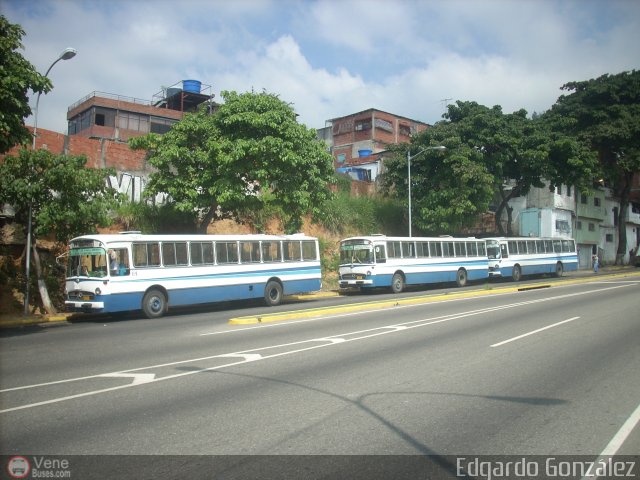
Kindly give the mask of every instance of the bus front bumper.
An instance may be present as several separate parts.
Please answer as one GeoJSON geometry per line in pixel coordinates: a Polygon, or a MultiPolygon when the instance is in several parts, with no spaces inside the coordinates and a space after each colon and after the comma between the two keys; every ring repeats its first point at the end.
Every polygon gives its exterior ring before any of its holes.
{"type": "Polygon", "coordinates": [[[100,311],[104,309],[104,302],[97,302],[75,301],[65,301],[65,308],[67,311],[86,312],[93,312],[100,311]]]}
{"type": "Polygon", "coordinates": [[[373,285],[373,281],[369,279],[349,279],[345,280],[339,280],[339,284],[340,288],[360,287],[365,286],[371,286],[373,285]]]}

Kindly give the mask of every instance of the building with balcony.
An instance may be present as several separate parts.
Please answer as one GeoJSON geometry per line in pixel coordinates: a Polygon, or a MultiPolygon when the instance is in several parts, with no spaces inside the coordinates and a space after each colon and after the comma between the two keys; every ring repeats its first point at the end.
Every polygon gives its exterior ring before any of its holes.
{"type": "Polygon", "coordinates": [[[387,150],[389,145],[401,143],[409,143],[412,135],[424,131],[430,126],[426,123],[372,108],[352,114],[327,120],[325,128],[318,130],[318,137],[326,142],[329,150],[334,158],[334,165],[336,169],[352,176],[355,180],[374,181],[381,170],[383,161],[383,155],[387,150]]]}
{"type": "Polygon", "coordinates": [[[169,87],[164,87],[149,100],[140,99],[102,92],[93,92],[79,100],[69,107],[67,114],[69,136],[77,135],[92,138],[106,139],[125,142],[131,138],[149,133],[165,133],[187,113],[195,111],[205,103],[212,112],[219,106],[214,103],[210,85],[205,85],[195,80],[184,80],[169,87]]]}

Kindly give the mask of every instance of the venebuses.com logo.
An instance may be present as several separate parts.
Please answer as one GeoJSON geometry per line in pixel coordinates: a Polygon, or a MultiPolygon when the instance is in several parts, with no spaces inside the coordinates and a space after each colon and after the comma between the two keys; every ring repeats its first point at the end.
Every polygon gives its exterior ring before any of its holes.
{"type": "Polygon", "coordinates": [[[11,479],[39,478],[47,478],[66,479],[71,478],[70,463],[69,459],[65,458],[51,458],[43,456],[34,456],[29,458],[20,455],[16,455],[9,458],[6,465],[6,471],[11,479]]]}
{"type": "Polygon", "coordinates": [[[11,478],[22,479],[27,477],[31,471],[31,467],[30,463],[28,459],[22,456],[12,456],[8,461],[6,468],[7,472],[11,478]]]}

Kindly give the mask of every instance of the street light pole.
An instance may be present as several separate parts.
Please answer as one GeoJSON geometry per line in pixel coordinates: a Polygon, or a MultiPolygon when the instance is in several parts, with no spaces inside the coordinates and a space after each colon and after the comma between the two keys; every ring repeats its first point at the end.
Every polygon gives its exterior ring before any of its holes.
{"type": "Polygon", "coordinates": [[[441,146],[434,146],[426,147],[414,155],[410,155],[410,150],[407,151],[408,177],[408,213],[409,233],[409,237],[413,236],[412,235],[412,206],[411,183],[411,160],[416,157],[428,150],[437,150],[441,151],[446,150],[445,146],[439,145],[441,146]]]}
{"type": "MultiPolygon", "coordinates": [[[[26,281],[24,303],[24,316],[28,315],[29,305],[30,266],[32,218],[32,199],[29,206],[27,231],[26,254],[26,281]]],[[[68,47],[58,57],[48,68],[44,76],[46,78],[55,64],[61,60],[67,60],[73,58],[77,52],[74,48],[68,47]]],[[[38,109],[41,92],[38,92],[36,99],[36,103],[34,113],[34,123],[32,145],[32,150],[35,151],[36,147],[38,109]]]]}

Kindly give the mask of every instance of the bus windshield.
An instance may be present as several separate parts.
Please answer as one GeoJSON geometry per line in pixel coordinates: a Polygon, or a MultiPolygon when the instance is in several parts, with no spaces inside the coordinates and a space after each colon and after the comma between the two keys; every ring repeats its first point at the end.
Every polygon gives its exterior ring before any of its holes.
{"type": "Polygon", "coordinates": [[[489,259],[498,259],[501,257],[500,252],[500,246],[498,241],[493,240],[489,240],[486,242],[487,254],[489,259]]]}
{"type": "Polygon", "coordinates": [[[372,247],[368,242],[367,244],[361,243],[349,243],[345,242],[340,245],[340,264],[374,264],[373,250],[372,247]]]}
{"type": "Polygon", "coordinates": [[[86,247],[82,248],[72,248],[69,253],[69,258],[67,266],[67,277],[77,277],[81,276],[90,277],[103,277],[107,276],[107,253],[104,248],[98,247],[86,247]]]}

